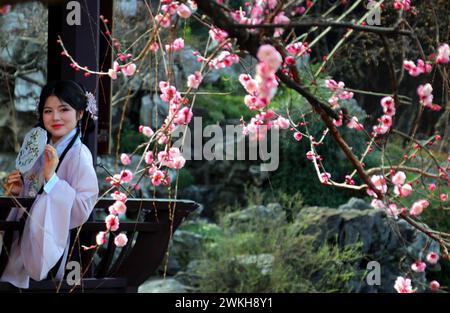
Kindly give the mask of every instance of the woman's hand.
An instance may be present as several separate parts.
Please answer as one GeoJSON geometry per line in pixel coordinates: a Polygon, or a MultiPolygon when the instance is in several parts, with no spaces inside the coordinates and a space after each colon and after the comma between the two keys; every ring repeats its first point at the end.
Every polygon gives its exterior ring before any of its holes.
{"type": "Polygon", "coordinates": [[[23,183],[22,181],[20,171],[16,170],[12,172],[7,176],[5,187],[6,189],[6,194],[7,196],[11,195],[18,196],[21,192],[23,187],[23,183]]]}
{"type": "Polygon", "coordinates": [[[59,160],[56,149],[52,146],[48,144],[47,144],[45,148],[44,155],[44,162],[43,175],[46,181],[49,181],[55,172],[57,166],[59,162],[59,160]]]}

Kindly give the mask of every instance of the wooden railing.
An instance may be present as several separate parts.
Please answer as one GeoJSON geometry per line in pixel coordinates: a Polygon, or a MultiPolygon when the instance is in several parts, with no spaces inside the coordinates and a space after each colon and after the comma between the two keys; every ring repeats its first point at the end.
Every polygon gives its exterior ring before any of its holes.
{"type": "MultiPolygon", "coordinates": [[[[38,282],[31,281],[29,289],[21,291],[46,292],[81,292],[109,292],[113,291],[126,292],[136,292],[138,287],[154,273],[162,262],[166,253],[171,235],[178,227],[184,218],[197,208],[198,204],[192,201],[186,200],[152,199],[128,199],[126,203],[127,207],[127,216],[136,217],[131,221],[121,221],[119,228],[116,232],[125,232],[129,240],[124,247],[117,248],[114,243],[114,236],[110,236],[104,248],[83,251],[81,245],[89,246],[95,243],[95,237],[98,232],[105,230],[105,224],[103,219],[96,220],[95,216],[101,216],[102,212],[108,213],[108,207],[114,203],[114,199],[103,199],[98,201],[88,222],[78,228],[71,231],[71,240],[70,261],[75,260],[80,262],[84,275],[80,286],[73,286],[53,280],[46,280],[38,282]],[[76,235],[79,229],[79,236],[76,235]]],[[[11,207],[18,207],[16,200],[25,208],[30,208],[35,198],[18,198],[0,197],[0,231],[10,232],[19,231],[22,226],[19,222],[5,221],[11,207]]],[[[0,282],[0,292],[9,292],[20,291],[7,283],[0,282]]]]}

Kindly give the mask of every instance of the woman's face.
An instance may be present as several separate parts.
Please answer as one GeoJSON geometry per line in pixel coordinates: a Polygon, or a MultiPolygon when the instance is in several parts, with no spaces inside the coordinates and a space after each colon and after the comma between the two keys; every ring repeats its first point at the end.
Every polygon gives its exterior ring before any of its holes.
{"type": "Polygon", "coordinates": [[[82,111],[80,115],[76,113],[78,112],[67,103],[61,100],[53,95],[48,97],[45,103],[43,111],[43,119],[44,125],[47,131],[50,132],[52,140],[54,143],[58,141],[66,135],[76,127],[78,121],[82,116],[82,111]]]}

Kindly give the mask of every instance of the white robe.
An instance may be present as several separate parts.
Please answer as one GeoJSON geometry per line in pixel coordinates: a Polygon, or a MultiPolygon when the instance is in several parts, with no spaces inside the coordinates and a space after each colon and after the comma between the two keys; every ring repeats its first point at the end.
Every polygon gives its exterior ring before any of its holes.
{"type": "MultiPolygon", "coordinates": [[[[0,280],[8,282],[19,288],[28,288],[30,278],[36,281],[44,280],[50,271],[63,255],[62,261],[55,278],[62,279],[64,274],[65,265],[70,247],[70,240],[69,231],[85,223],[90,215],[97,200],[99,191],[97,177],[93,165],[92,156],[89,150],[79,139],[67,153],[58,170],[57,175],[51,179],[53,183],[50,192],[44,191],[36,197],[31,209],[31,214],[27,218],[21,239],[19,243],[19,234],[15,231],[8,263],[0,280]]],[[[19,220],[24,212],[18,208],[13,208],[7,220],[19,220]]],[[[36,163],[32,170],[42,173],[43,157],[36,163]]],[[[30,188],[29,183],[25,181],[21,196],[29,196],[30,188]]],[[[64,139],[67,146],[68,137],[74,133],[70,133],[64,139]]],[[[59,155],[61,152],[61,145],[56,147],[59,155]]]]}

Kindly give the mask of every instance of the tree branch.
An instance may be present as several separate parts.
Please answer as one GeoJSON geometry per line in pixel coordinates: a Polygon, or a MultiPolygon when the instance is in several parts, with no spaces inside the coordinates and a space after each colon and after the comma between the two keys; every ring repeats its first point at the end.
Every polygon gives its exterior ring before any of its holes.
{"type": "Polygon", "coordinates": [[[307,21],[288,23],[290,24],[254,24],[256,25],[248,24],[232,24],[231,27],[238,29],[252,29],[261,28],[268,29],[277,28],[290,29],[300,27],[330,27],[339,28],[352,29],[356,31],[373,33],[380,34],[398,35],[411,36],[413,35],[411,31],[403,30],[397,28],[399,27],[385,27],[365,26],[354,24],[350,22],[337,22],[325,20],[305,20],[307,21]]]}

